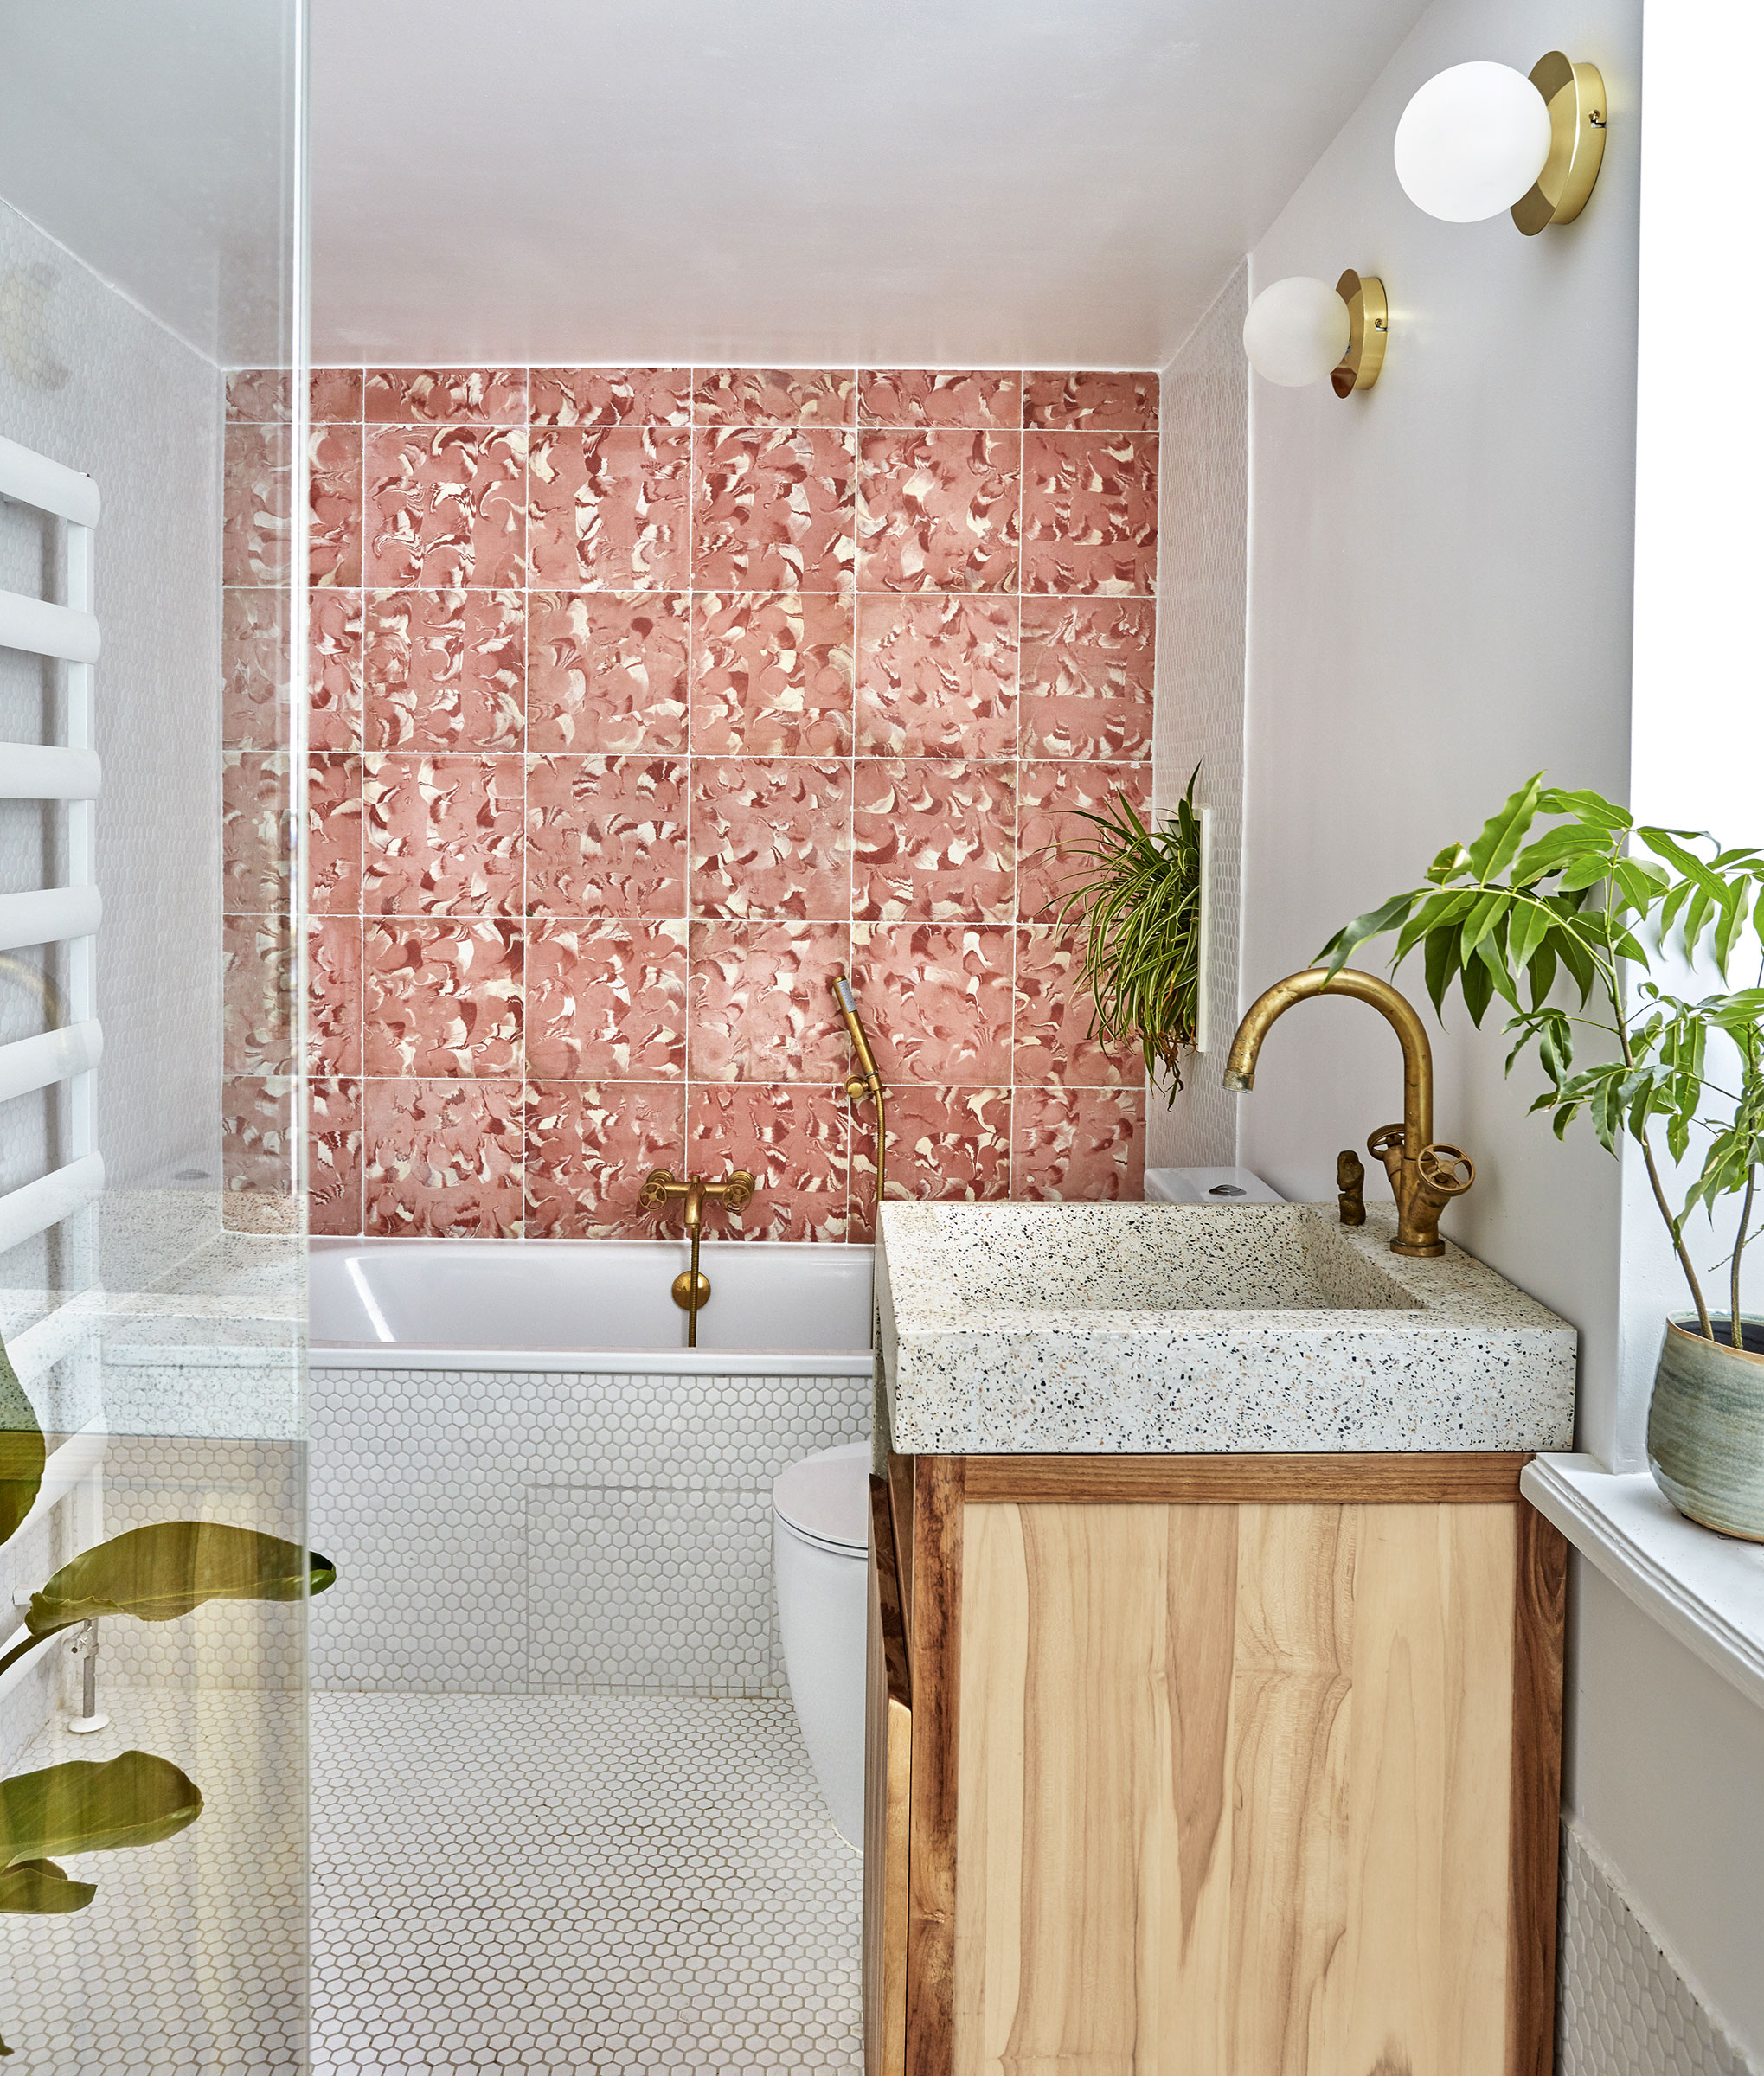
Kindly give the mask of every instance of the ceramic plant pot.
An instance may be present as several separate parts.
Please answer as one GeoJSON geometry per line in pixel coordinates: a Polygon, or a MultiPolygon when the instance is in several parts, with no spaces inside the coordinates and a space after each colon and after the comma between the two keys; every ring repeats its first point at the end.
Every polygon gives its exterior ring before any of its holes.
{"type": "Polygon", "coordinates": [[[1717,1339],[1711,1342],[1698,1332],[1694,1314],[1668,1320],[1659,1357],[1648,1422],[1647,1452],[1652,1476],[1674,1506],[1687,1517],[1727,1535],[1764,1542],[1764,1318],[1742,1316],[1742,1350],[1732,1347],[1726,1317],[1713,1319],[1717,1339]]]}

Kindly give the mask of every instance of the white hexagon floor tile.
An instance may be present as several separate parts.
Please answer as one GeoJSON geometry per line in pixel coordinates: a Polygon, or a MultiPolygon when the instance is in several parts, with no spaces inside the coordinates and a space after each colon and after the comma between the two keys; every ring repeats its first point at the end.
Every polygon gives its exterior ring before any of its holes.
{"type": "Polygon", "coordinates": [[[313,2076],[380,2076],[392,2071],[855,2071],[862,2068],[860,2000],[861,1859],[832,1829],[788,1700],[709,1700],[670,1696],[329,1694],[313,1696],[313,2076]]]}

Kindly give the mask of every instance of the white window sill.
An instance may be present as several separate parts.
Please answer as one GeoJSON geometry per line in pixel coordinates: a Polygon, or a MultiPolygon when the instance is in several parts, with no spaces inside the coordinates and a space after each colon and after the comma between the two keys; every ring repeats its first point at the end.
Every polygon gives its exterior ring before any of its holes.
{"type": "Polygon", "coordinates": [[[1522,1490],[1578,1551],[1633,1602],[1748,1698],[1764,1707],[1764,1546],[1722,1536],[1688,1521],[1673,1509],[1648,1473],[1617,1474],[1605,1470],[1589,1455],[1546,1454],[1536,1457],[1522,1475],[1522,1490]]]}

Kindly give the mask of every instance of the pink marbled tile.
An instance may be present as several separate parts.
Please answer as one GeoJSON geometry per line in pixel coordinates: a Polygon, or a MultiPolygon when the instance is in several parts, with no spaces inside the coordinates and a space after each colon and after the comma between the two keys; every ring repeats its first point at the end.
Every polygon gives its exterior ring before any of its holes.
{"type": "Polygon", "coordinates": [[[523,1233],[524,1122],[520,1082],[412,1080],[369,1080],[363,1100],[363,1227],[374,1236],[517,1238],[523,1233]]]}
{"type": "MultiPolygon", "coordinates": [[[[887,1201],[997,1201],[1010,1197],[1011,1091],[1007,1087],[934,1087],[908,1084],[889,1091],[887,1099],[887,1201]]],[[[874,1240],[875,1122],[866,1104],[854,1108],[851,1126],[851,1235],[853,1240],[874,1240]]]]}
{"type": "Polygon", "coordinates": [[[538,1080],[526,1090],[527,1233],[534,1238],[648,1238],[678,1230],[679,1206],[645,1213],[638,1208],[638,1195],[649,1172],[660,1166],[683,1176],[685,1167],[685,1091],[683,1085],[538,1080]]]}
{"type": "Polygon", "coordinates": [[[1092,1035],[1094,1002],[1081,979],[1083,932],[1079,930],[1024,926],[1017,932],[1016,1004],[1011,1076],[1013,1083],[1101,1087],[1143,1086],[1145,1076],[1142,1057],[1132,1043],[1109,1046],[1092,1035]]]}
{"type": "Polygon", "coordinates": [[[1022,601],[1023,757],[1036,759],[1140,759],[1151,756],[1157,607],[1150,599],[1115,599],[1096,601],[1028,598],[1022,601]]]}
{"type": "Polygon", "coordinates": [[[437,369],[380,368],[367,370],[363,385],[363,415],[369,425],[458,424],[516,426],[525,422],[527,415],[527,374],[523,368],[450,368],[437,369]]]}
{"type": "Polygon", "coordinates": [[[221,809],[222,909],[228,913],[284,918],[290,913],[292,864],[292,823],[290,760],[286,754],[223,751],[221,809]]]}
{"type": "Polygon", "coordinates": [[[362,1082],[351,1079],[324,1079],[308,1082],[307,1181],[308,1230],[314,1235],[346,1237],[361,1234],[362,1227],[362,1082]]]}
{"type": "Polygon", "coordinates": [[[359,1075],[363,1060],[362,923],[356,916],[311,917],[307,923],[307,1048],[309,1073],[320,1075],[359,1075]]]}
{"type": "Polygon", "coordinates": [[[309,418],[311,424],[360,423],[363,415],[363,371],[354,368],[325,368],[311,369],[309,391],[309,418]]]}
{"type": "Polygon", "coordinates": [[[369,748],[414,751],[523,748],[525,662],[525,598],[519,591],[402,590],[374,592],[366,599],[364,727],[369,748]]]}
{"type": "Polygon", "coordinates": [[[235,368],[226,371],[224,416],[227,425],[287,423],[291,419],[291,376],[285,368],[235,368]]]}
{"type": "Polygon", "coordinates": [[[531,915],[677,918],[684,913],[686,892],[687,766],[683,760],[628,756],[598,758],[552,755],[528,759],[527,906],[531,915]]]}
{"type": "Polygon", "coordinates": [[[690,601],[685,593],[656,592],[596,593],[534,592],[529,595],[527,677],[528,747],[534,753],[619,753],[679,752],[687,750],[690,601]]]}
{"type": "Polygon", "coordinates": [[[1013,1101],[1012,1195],[1019,1200],[1054,1201],[1139,1201],[1144,1189],[1145,1095],[1144,1089],[1017,1088],[1013,1101]]]}
{"type": "Polygon", "coordinates": [[[307,773],[308,898],[310,909],[319,913],[360,913],[362,905],[362,761],[357,753],[324,752],[309,756],[307,773]]]}
{"type": "Polygon", "coordinates": [[[830,978],[849,969],[850,931],[845,923],[716,921],[695,921],[690,927],[689,1073],[694,1081],[837,1081],[856,1070],[847,1038],[829,991],[830,978]]]}
{"type": "Polygon", "coordinates": [[[520,587],[527,582],[528,434],[524,426],[505,431],[441,426],[370,427],[366,454],[366,582],[382,587],[520,587]]]}
{"type": "Polygon", "coordinates": [[[1018,773],[1017,914],[1019,920],[1053,926],[1068,892],[1092,869],[1080,852],[1097,841],[1097,830],[1082,816],[1103,812],[1123,792],[1143,818],[1150,811],[1150,763],[1093,762],[1023,763],[1018,773]]]}
{"type": "Polygon", "coordinates": [[[863,591],[1014,592],[1017,585],[1022,456],[1020,434],[982,431],[871,432],[860,436],[857,586],[863,591]]]}
{"type": "Polygon", "coordinates": [[[855,381],[852,369],[726,368],[697,370],[693,395],[694,419],[698,425],[707,426],[801,425],[850,425],[853,420],[855,381]]]}
{"type": "Polygon", "coordinates": [[[309,438],[309,566],[311,586],[352,587],[362,583],[363,513],[362,438],[360,428],[353,426],[321,426],[312,427],[309,438]]]}
{"type": "Polygon", "coordinates": [[[360,592],[313,591],[309,593],[307,704],[308,742],[314,750],[355,750],[362,746],[363,603],[360,592]]]}
{"type": "Polygon", "coordinates": [[[866,426],[947,427],[1014,431],[1021,427],[1023,389],[1020,375],[1013,371],[866,370],[860,376],[858,421],[866,426]]]}
{"type": "Polygon", "coordinates": [[[1024,424],[1030,427],[1156,432],[1158,425],[1159,378],[1156,372],[1081,371],[1071,373],[1032,372],[1025,378],[1024,424]]]}
{"type": "Polygon", "coordinates": [[[965,926],[913,922],[900,924],[855,923],[852,927],[852,980],[884,1081],[942,1086],[1001,1086],[1008,1084],[1012,1011],[1012,933],[1007,926],[965,926]]]}
{"type": "Polygon", "coordinates": [[[1015,766],[1008,763],[871,759],[856,764],[853,809],[852,915],[862,919],[1004,922],[1012,919],[1014,897],[1015,766]]]}
{"type": "Polygon", "coordinates": [[[738,1213],[719,1206],[707,1219],[715,1236],[840,1242],[847,1237],[849,1157],[846,1107],[843,1094],[833,1087],[741,1083],[694,1085],[688,1089],[687,1158],[694,1171],[715,1176],[740,1168],[754,1175],[756,1193],[738,1213]]]}
{"type": "Polygon", "coordinates": [[[858,603],[857,755],[869,756],[1013,758],[1017,753],[1018,723],[1017,603],[993,599],[904,594],[861,597],[858,603]]]}
{"type": "Polygon", "coordinates": [[[845,762],[789,759],[693,759],[690,902],[693,915],[743,919],[844,920],[850,913],[850,877],[849,826],[851,796],[850,766],[845,762]]]}
{"type": "Polygon", "coordinates": [[[831,593],[851,586],[856,549],[856,456],[852,434],[829,427],[735,429],[699,436],[695,460],[693,580],[696,587],[715,592],[803,590],[831,593]]]}
{"type": "Polygon", "coordinates": [[[222,1073],[228,1076],[283,1076],[292,1073],[294,1052],[294,964],[291,924],[285,917],[228,914],[221,918],[222,1009],[222,1073]]]}
{"type": "Polygon", "coordinates": [[[519,1077],[523,1071],[523,936],[520,924],[500,922],[369,921],[363,929],[364,1066],[369,1076],[519,1077]]]}
{"type": "Polygon", "coordinates": [[[524,760],[517,754],[407,755],[370,753],[363,760],[362,791],[364,821],[362,907],[366,913],[386,915],[514,913],[521,907],[523,843],[524,760]]]}
{"type": "Polygon", "coordinates": [[[683,1078],[686,1061],[687,928],[683,922],[610,921],[606,922],[535,921],[529,927],[525,971],[528,1074],[546,1079],[653,1082],[683,1078]]]}
{"type": "Polygon", "coordinates": [[[229,1195],[273,1198],[291,1195],[294,1187],[293,1131],[295,1082],[289,1077],[240,1076],[223,1078],[221,1086],[220,1119],[222,1188],[229,1195]]]}
{"type": "Polygon", "coordinates": [[[800,756],[847,755],[850,752],[853,695],[853,601],[850,594],[790,592],[779,593],[702,594],[694,600],[694,683],[690,742],[694,755],[800,756]]]}
{"type": "Polygon", "coordinates": [[[226,428],[222,468],[222,584],[229,586],[279,586],[288,582],[292,564],[292,456],[291,430],[285,426],[234,425],[226,428]]]}
{"type": "Polygon", "coordinates": [[[567,427],[534,432],[529,477],[532,509],[531,555],[535,584],[613,590],[684,589],[688,582],[688,539],[691,433],[684,428],[623,427],[603,430],[567,427]]]}
{"type": "Polygon", "coordinates": [[[1146,595],[1156,591],[1158,476],[1158,435],[1100,432],[1041,432],[1024,434],[1022,591],[1072,595],[1146,595]]]}
{"type": "MultiPolygon", "coordinates": [[[[285,589],[229,587],[222,592],[221,646],[221,740],[224,747],[265,752],[286,749],[291,739],[289,651],[292,598],[285,589]]],[[[321,594],[331,604],[349,594],[321,594]]]]}
{"type": "Polygon", "coordinates": [[[691,372],[683,368],[535,368],[529,372],[529,420],[533,425],[606,426],[619,425],[689,426],[691,422],[691,372]]]}

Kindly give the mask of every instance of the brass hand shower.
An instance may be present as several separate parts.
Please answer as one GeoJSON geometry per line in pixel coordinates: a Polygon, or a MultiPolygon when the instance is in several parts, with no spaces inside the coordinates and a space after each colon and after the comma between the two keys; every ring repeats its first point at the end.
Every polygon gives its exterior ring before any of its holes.
{"type": "Polygon", "coordinates": [[[885,1197],[886,1111],[884,1086],[857,1012],[856,1001],[848,977],[843,972],[834,975],[828,982],[862,1072],[847,1078],[844,1089],[849,1099],[856,1103],[869,1095],[876,1107],[875,1144],[876,1237],[879,1240],[879,1214],[885,1197]]]}

